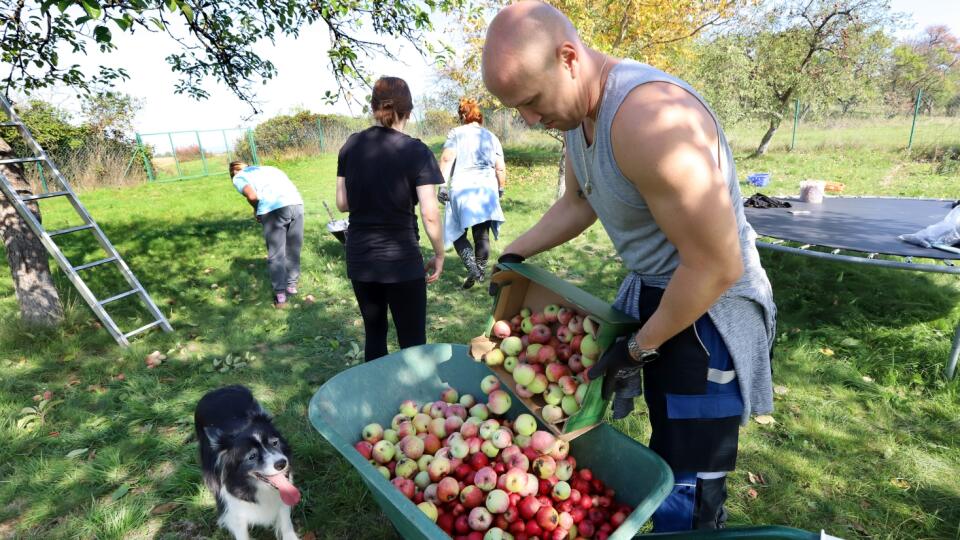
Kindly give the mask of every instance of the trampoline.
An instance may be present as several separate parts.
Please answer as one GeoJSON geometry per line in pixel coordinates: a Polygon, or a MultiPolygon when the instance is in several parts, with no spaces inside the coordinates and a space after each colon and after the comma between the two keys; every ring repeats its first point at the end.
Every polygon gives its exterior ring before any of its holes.
{"type": "MultiPolygon", "coordinates": [[[[920,247],[898,240],[897,235],[915,232],[944,218],[951,209],[953,200],[870,197],[828,197],[820,204],[805,203],[793,198],[781,198],[791,204],[791,208],[745,208],[746,218],[760,237],[757,241],[758,248],[847,263],[868,265],[905,270],[960,275],[960,266],[954,265],[960,258],[960,252],[920,247]],[[788,241],[800,246],[786,245],[788,241]]],[[[945,367],[946,378],[950,379],[954,377],[960,352],[960,325],[955,331],[951,351],[945,367]]]]}

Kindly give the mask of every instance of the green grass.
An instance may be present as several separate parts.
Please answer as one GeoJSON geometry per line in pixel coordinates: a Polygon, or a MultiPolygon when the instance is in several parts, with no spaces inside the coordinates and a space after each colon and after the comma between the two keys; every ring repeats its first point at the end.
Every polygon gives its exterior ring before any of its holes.
{"type": "MultiPolygon", "coordinates": [[[[150,333],[128,349],[117,348],[59,272],[55,274],[67,311],[67,321],[56,331],[22,327],[5,266],[0,273],[0,384],[0,538],[229,538],[216,528],[213,500],[201,484],[192,433],[192,409],[207,390],[235,382],[251,386],[296,449],[297,482],[305,499],[293,512],[299,532],[315,531],[320,538],[389,538],[393,532],[352,470],[310,426],[305,413],[310,396],[327,378],[348,367],[351,342],[362,343],[362,328],[343,263],[341,246],[323,229],[327,218],[320,201],[333,202],[335,158],[328,155],[282,163],[307,202],[302,294],[314,294],[318,303],[278,312],[271,307],[262,238],[248,208],[225,177],[88,192],[82,199],[173,323],[174,334],[150,333]],[[21,408],[35,405],[31,397],[47,390],[58,400],[40,426],[18,429],[21,408]],[[212,360],[232,353],[256,356],[247,369],[211,374],[212,360]],[[157,348],[170,358],[156,370],[145,369],[144,356],[157,348]],[[165,502],[177,504],[174,510],[150,512],[165,502]]],[[[960,292],[953,279],[855,267],[762,253],[779,305],[779,341],[774,364],[777,385],[775,425],[751,424],[742,430],[739,466],[730,483],[731,524],[780,524],[829,532],[847,538],[960,538],[960,401],[957,382],[945,382],[940,374],[959,315],[960,292]],[[748,473],[763,475],[766,484],[751,484],[748,473]]],[[[763,170],[774,173],[771,192],[792,193],[803,178],[826,178],[847,182],[847,193],[955,197],[958,175],[938,174],[936,161],[913,161],[893,144],[869,151],[817,148],[789,154],[776,150],[760,160],[739,159],[740,173],[763,170]]],[[[550,204],[554,190],[556,157],[543,147],[508,149],[507,224],[494,252],[535,222],[550,204]]],[[[441,281],[429,289],[428,341],[463,343],[479,332],[491,305],[482,288],[461,292],[462,267],[451,252],[441,281]]],[[[570,245],[532,260],[604,299],[612,299],[624,272],[598,224],[570,245]]],[[[641,440],[648,436],[643,408],[616,426],[641,440]]],[[[70,225],[65,208],[44,202],[46,226],[70,225]]],[[[94,243],[79,235],[67,249],[77,264],[94,243]]],[[[117,276],[95,276],[97,290],[116,290],[117,276]]],[[[119,312],[127,330],[139,322],[133,308],[119,312]]]]}
{"type": "MultiPolygon", "coordinates": [[[[846,119],[824,120],[814,122],[800,121],[796,131],[796,150],[843,149],[850,151],[906,149],[910,139],[912,117],[900,116],[895,118],[846,119]]],[[[917,120],[913,141],[914,149],[931,146],[960,146],[960,117],[934,117],[920,116],[917,120]]],[[[737,150],[755,150],[768,127],[766,123],[745,122],[727,130],[727,135],[737,150]]],[[[771,141],[771,150],[788,149],[792,141],[793,117],[785,119],[771,141]]]]}

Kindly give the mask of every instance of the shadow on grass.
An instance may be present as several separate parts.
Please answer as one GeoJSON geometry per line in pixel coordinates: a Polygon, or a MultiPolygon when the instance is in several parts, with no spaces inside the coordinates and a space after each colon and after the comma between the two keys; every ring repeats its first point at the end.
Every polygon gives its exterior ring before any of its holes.
{"type": "MultiPolygon", "coordinates": [[[[30,396],[48,388],[64,403],[54,406],[45,426],[26,433],[0,422],[0,433],[10,432],[0,454],[0,530],[13,519],[25,537],[121,536],[145,526],[156,537],[227,537],[216,530],[212,499],[202,487],[192,435],[192,410],[205,391],[232,383],[249,385],[293,444],[304,502],[294,510],[298,529],[304,531],[328,526],[331,517],[349,531],[351,516],[377,514],[362,488],[329,490],[354,475],[306,421],[306,406],[316,387],[347,366],[343,353],[361,331],[348,323],[358,317],[354,303],[316,291],[317,303],[275,312],[269,301],[270,289],[259,232],[245,219],[224,219],[178,224],[146,222],[136,228],[114,228],[106,232],[175,327],[173,334],[153,333],[136,340],[129,349],[119,349],[59,271],[58,286],[68,310],[66,323],[56,330],[28,330],[16,323],[0,329],[0,347],[8,358],[0,386],[0,406],[13,412],[31,403],[30,396]],[[224,373],[214,372],[212,360],[230,354],[254,353],[250,367],[224,373]],[[170,356],[157,370],[146,370],[142,358],[154,348],[170,356]],[[178,510],[153,516],[150,509],[168,501],[178,504],[178,510]],[[201,258],[212,253],[223,255],[213,266],[201,258]],[[72,460],[64,457],[70,451],[85,448],[89,450],[72,460]],[[113,500],[119,486],[130,490],[113,500]],[[357,512],[344,515],[342,507],[355,507],[357,512]],[[26,500],[26,507],[12,503],[26,500]]],[[[330,236],[312,244],[318,264],[331,266],[334,278],[342,273],[342,247],[330,236]]],[[[369,538],[388,537],[389,524],[371,528],[369,538]]],[[[79,253],[95,248],[92,238],[70,246],[79,253]]]]}
{"type": "Polygon", "coordinates": [[[890,383],[928,383],[940,380],[956,322],[954,315],[960,298],[955,277],[887,269],[878,269],[790,256],[786,254],[763,252],[763,263],[772,282],[778,309],[779,331],[790,334],[801,329],[806,339],[846,355],[865,372],[873,376],[897,376],[890,383]]]}

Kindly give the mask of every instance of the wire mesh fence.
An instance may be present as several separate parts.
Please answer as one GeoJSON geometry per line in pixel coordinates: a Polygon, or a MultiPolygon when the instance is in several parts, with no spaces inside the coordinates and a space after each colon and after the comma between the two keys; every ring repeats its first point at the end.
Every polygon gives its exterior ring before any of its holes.
{"type": "MultiPolygon", "coordinates": [[[[259,165],[263,160],[280,161],[337,152],[350,135],[372,125],[368,117],[304,114],[272,118],[253,128],[198,129],[137,134],[133,143],[92,138],[70,148],[51,151],[51,156],[65,177],[79,190],[101,187],[226,175],[229,162],[237,159],[259,165]]],[[[850,103],[826,106],[807,103],[800,99],[778,121],[767,148],[767,153],[798,152],[844,149],[854,152],[871,151],[909,151],[912,157],[938,163],[938,174],[960,174],[960,117],[957,110],[929,108],[921,100],[898,107],[850,103]]],[[[527,127],[515,111],[508,109],[484,110],[484,126],[496,134],[505,146],[549,153],[559,151],[558,133],[527,127]]],[[[453,112],[436,110],[416,111],[406,131],[438,151],[449,130],[459,124],[453,112]]],[[[754,119],[723,126],[736,152],[742,153],[755,151],[771,127],[770,119],[754,119]]],[[[32,163],[25,171],[28,180],[37,192],[55,189],[53,172],[32,163]]],[[[0,136],[15,145],[10,128],[0,128],[0,136]]]]}
{"type": "Polygon", "coordinates": [[[228,163],[234,160],[243,160],[259,165],[259,158],[253,138],[253,132],[248,128],[228,128],[222,129],[145,133],[136,134],[137,146],[135,160],[139,159],[148,181],[163,181],[180,180],[228,173],[228,163]]]}
{"type": "Polygon", "coordinates": [[[805,103],[802,99],[794,101],[790,111],[778,120],[749,120],[724,128],[737,151],[756,150],[772,125],[778,124],[769,144],[768,152],[793,151],[813,151],[827,149],[876,150],[901,150],[934,154],[960,152],[960,115],[955,111],[945,109],[939,110],[923,107],[919,96],[914,106],[896,108],[884,105],[844,104],[821,106],[805,103]]]}

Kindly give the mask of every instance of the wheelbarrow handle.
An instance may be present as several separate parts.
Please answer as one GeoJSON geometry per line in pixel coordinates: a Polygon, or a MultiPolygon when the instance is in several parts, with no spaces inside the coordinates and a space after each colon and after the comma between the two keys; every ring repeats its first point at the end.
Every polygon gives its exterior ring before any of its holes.
{"type": "Polygon", "coordinates": [[[331,221],[335,221],[335,218],[326,201],[322,201],[323,205],[328,213],[329,217],[331,221]]]}

